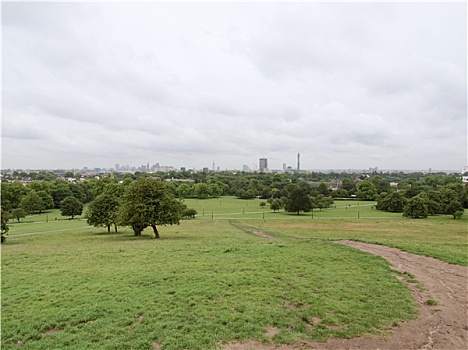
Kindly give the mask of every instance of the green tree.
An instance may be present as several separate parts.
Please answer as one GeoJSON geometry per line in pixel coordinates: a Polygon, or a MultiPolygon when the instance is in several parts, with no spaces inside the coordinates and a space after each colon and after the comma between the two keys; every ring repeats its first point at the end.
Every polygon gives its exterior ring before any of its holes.
{"type": "Polygon", "coordinates": [[[310,212],[312,207],[311,199],[305,189],[298,187],[291,192],[288,198],[284,209],[288,212],[297,212],[297,216],[301,212],[299,211],[310,212]]]}
{"type": "Polygon", "coordinates": [[[195,209],[191,208],[187,208],[183,210],[183,217],[187,218],[188,219],[195,219],[195,218],[198,213],[195,209]]]}
{"type": "Polygon", "coordinates": [[[347,191],[343,189],[339,189],[331,192],[331,196],[334,198],[347,198],[349,195],[348,191],[347,191]]]}
{"type": "Polygon", "coordinates": [[[263,210],[266,205],[266,202],[265,201],[261,201],[259,204],[259,205],[263,210]]]}
{"type": "Polygon", "coordinates": [[[277,199],[275,200],[273,200],[270,205],[271,210],[275,211],[273,212],[279,211],[282,206],[281,203],[281,201],[277,199]]]}
{"type": "Polygon", "coordinates": [[[5,209],[4,207],[1,207],[1,243],[3,243],[6,239],[6,234],[8,233],[9,229],[8,223],[9,219],[9,214],[5,209]]]}
{"type": "Polygon", "coordinates": [[[2,183],[1,188],[1,204],[4,209],[9,210],[16,208],[18,208],[21,200],[30,190],[20,182],[16,181],[11,183],[2,183]]]}
{"type": "Polygon", "coordinates": [[[32,214],[38,211],[41,211],[43,207],[42,199],[41,198],[37,193],[36,191],[32,190],[30,192],[21,199],[19,206],[20,208],[24,209],[27,214],[32,214]]]}
{"type": "Polygon", "coordinates": [[[42,205],[41,210],[44,210],[51,209],[54,207],[54,203],[53,198],[48,192],[44,190],[39,190],[41,191],[37,191],[37,193],[41,199],[42,201],[42,205]]]}
{"type": "Polygon", "coordinates": [[[156,225],[166,225],[179,224],[183,211],[186,207],[180,200],[176,199],[162,181],[149,178],[140,178],[129,185],[122,199],[120,210],[120,221],[122,225],[128,226],[132,227],[136,236],[140,236],[142,231],[147,227],[152,227],[156,238],[160,238],[156,225]]]}
{"type": "Polygon", "coordinates": [[[390,190],[390,186],[389,182],[384,179],[380,176],[376,175],[378,176],[373,176],[370,181],[374,184],[375,187],[378,194],[382,193],[383,192],[387,192],[390,190]]]}
{"type": "Polygon", "coordinates": [[[379,210],[384,210],[390,212],[403,212],[404,208],[406,204],[407,200],[400,192],[395,191],[390,193],[382,192],[379,196],[378,201],[376,207],[379,210]]]}
{"type": "Polygon", "coordinates": [[[211,186],[205,183],[198,183],[194,185],[193,188],[194,193],[197,198],[202,199],[208,198],[211,194],[211,186]]]}
{"type": "Polygon", "coordinates": [[[186,183],[183,183],[179,185],[177,189],[177,193],[180,198],[188,198],[192,193],[192,187],[190,184],[186,183]]]}
{"type": "Polygon", "coordinates": [[[452,200],[450,203],[446,204],[445,209],[445,213],[453,216],[454,219],[461,218],[461,216],[462,216],[464,211],[463,207],[459,201],[457,200],[452,200]]]}
{"type": "Polygon", "coordinates": [[[442,200],[442,196],[440,191],[432,190],[431,190],[427,192],[428,201],[427,203],[428,207],[428,211],[430,215],[434,215],[443,212],[441,208],[442,200]]]}
{"type": "Polygon", "coordinates": [[[26,217],[26,213],[24,209],[20,208],[16,208],[12,210],[10,216],[15,219],[19,222],[21,221],[19,220],[26,217]]]}
{"type": "Polygon", "coordinates": [[[61,180],[57,180],[54,185],[54,187],[51,194],[54,200],[54,207],[56,208],[60,208],[61,206],[61,201],[67,197],[72,196],[73,196],[73,192],[70,189],[67,183],[61,180]]]}
{"type": "Polygon", "coordinates": [[[317,194],[319,195],[315,196],[314,201],[313,201],[316,207],[317,207],[321,210],[322,209],[329,208],[334,202],[333,198],[328,196],[324,196],[323,194],[317,194]]]}
{"type": "Polygon", "coordinates": [[[342,181],[342,183],[341,188],[349,192],[354,190],[355,189],[355,185],[352,180],[348,178],[344,178],[342,181]]]}
{"type": "Polygon", "coordinates": [[[455,190],[452,189],[448,187],[444,187],[441,191],[440,201],[441,211],[444,214],[453,215],[453,213],[459,210],[463,209],[463,207],[455,190]]]}
{"type": "Polygon", "coordinates": [[[118,213],[119,203],[118,198],[109,193],[102,193],[101,195],[97,196],[95,200],[88,205],[87,210],[85,214],[88,224],[92,225],[96,227],[107,227],[108,234],[110,233],[110,229],[113,224],[116,232],[117,232],[118,217],[118,213]]]}
{"type": "Polygon", "coordinates": [[[404,209],[403,214],[404,217],[417,218],[426,218],[428,215],[427,198],[424,198],[426,197],[421,195],[417,195],[409,199],[404,209]]]}
{"type": "Polygon", "coordinates": [[[357,185],[357,190],[356,195],[360,198],[364,200],[375,200],[377,196],[377,191],[375,185],[371,182],[367,180],[366,180],[359,182],[357,185]]]}
{"type": "Polygon", "coordinates": [[[61,201],[60,208],[62,216],[70,216],[72,220],[76,215],[81,215],[83,210],[83,204],[77,199],[73,196],[68,196],[61,201]]]}
{"type": "Polygon", "coordinates": [[[317,188],[317,193],[325,196],[329,196],[330,194],[330,190],[329,190],[327,185],[323,182],[321,182],[317,188]]]}

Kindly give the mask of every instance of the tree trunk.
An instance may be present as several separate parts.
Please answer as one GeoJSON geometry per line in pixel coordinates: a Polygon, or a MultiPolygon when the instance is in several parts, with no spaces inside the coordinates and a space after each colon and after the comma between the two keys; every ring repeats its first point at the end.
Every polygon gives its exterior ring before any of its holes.
{"type": "Polygon", "coordinates": [[[118,232],[118,228],[116,224],[114,224],[115,232],[117,233],[118,232]]]}
{"type": "Polygon", "coordinates": [[[134,229],[135,236],[141,236],[141,232],[144,230],[144,226],[140,225],[132,225],[133,231],[134,229]]]}
{"type": "Polygon", "coordinates": [[[160,237],[159,233],[155,224],[153,225],[151,225],[153,229],[155,236],[156,239],[159,239],[160,237]]]}
{"type": "Polygon", "coordinates": [[[108,233],[110,233],[110,225],[107,225],[108,233]]]}

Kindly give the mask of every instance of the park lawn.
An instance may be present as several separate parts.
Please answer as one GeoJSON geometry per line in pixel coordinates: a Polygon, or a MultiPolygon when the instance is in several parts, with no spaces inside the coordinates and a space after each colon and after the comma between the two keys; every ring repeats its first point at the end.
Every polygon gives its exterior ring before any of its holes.
{"type": "Polygon", "coordinates": [[[288,237],[296,239],[315,239],[338,240],[345,239],[380,244],[401,249],[413,253],[434,257],[445,262],[468,266],[468,242],[467,219],[455,220],[449,216],[441,216],[422,219],[388,218],[375,218],[347,219],[339,218],[299,220],[292,218],[288,220],[281,219],[257,220],[238,220],[232,222],[245,224],[278,237],[288,237]]]}
{"type": "Polygon", "coordinates": [[[298,216],[294,213],[285,213],[283,209],[276,213],[271,210],[268,202],[263,209],[259,203],[267,201],[260,199],[256,199],[244,200],[233,197],[223,197],[219,198],[199,199],[185,199],[184,202],[188,207],[196,209],[198,213],[197,218],[202,219],[256,219],[260,218],[265,219],[273,218],[278,219],[287,219],[294,215],[296,220],[315,218],[325,218],[329,217],[338,218],[355,218],[376,217],[401,218],[401,213],[390,213],[374,209],[377,202],[372,201],[368,202],[355,200],[336,200],[334,204],[328,209],[321,209],[315,208],[312,212],[303,214],[298,216]]]}
{"type": "Polygon", "coordinates": [[[120,228],[121,232],[108,234],[104,228],[90,228],[84,220],[51,220],[58,212],[51,212],[26,218],[24,223],[12,224],[7,241],[2,247],[2,349],[17,349],[20,344],[29,349],[71,348],[76,349],[151,349],[155,346],[164,349],[215,349],[225,341],[254,339],[268,343],[267,330],[274,327],[280,331],[271,340],[277,343],[289,343],[302,340],[325,340],[329,338],[348,338],[369,333],[382,334],[400,321],[415,318],[417,308],[408,288],[397,280],[385,260],[332,242],[339,239],[350,239],[383,244],[467,266],[467,217],[457,220],[442,216],[419,220],[405,219],[399,214],[381,212],[373,209],[374,202],[336,201],[332,208],[299,215],[281,212],[274,213],[259,206],[260,200],[242,200],[224,197],[215,199],[185,201],[188,206],[198,210],[197,220],[183,220],[180,225],[159,228],[163,239],[153,240],[151,230],[146,230],[141,238],[134,237],[130,229],[120,228]],[[271,234],[272,240],[246,232],[238,227],[250,227],[271,234]]]}
{"type": "Polygon", "coordinates": [[[135,237],[128,228],[121,229],[121,233],[107,234],[105,229],[95,228],[34,235],[10,236],[2,248],[2,349],[17,349],[19,344],[28,349],[68,348],[73,349],[152,349],[155,343],[163,349],[214,349],[224,342],[253,339],[268,343],[267,330],[274,326],[280,331],[272,338],[275,343],[289,343],[302,340],[325,340],[332,337],[347,338],[369,333],[382,334],[400,321],[416,317],[417,307],[408,288],[397,280],[386,260],[322,239],[300,239],[288,232],[276,234],[284,227],[267,228],[275,233],[275,239],[259,237],[239,229],[228,220],[196,220],[183,220],[180,225],[161,227],[161,240],[152,239],[152,230],[146,230],[141,238],[135,237]]]}
{"type": "Polygon", "coordinates": [[[262,210],[259,205],[262,200],[240,200],[233,197],[223,197],[219,199],[211,199],[200,201],[188,200],[186,204],[195,208],[199,212],[198,219],[208,220],[217,219],[227,219],[233,222],[263,230],[275,235],[286,236],[303,239],[320,239],[333,240],[346,239],[386,245],[414,253],[434,257],[453,264],[468,265],[468,212],[460,219],[454,220],[452,216],[436,216],[423,219],[415,219],[403,218],[401,213],[391,213],[374,209],[376,202],[370,202],[353,200],[337,201],[328,209],[314,209],[313,212],[300,214],[280,212],[272,213],[268,205],[262,210]],[[201,207],[206,208],[204,216],[200,216],[201,207]],[[230,208],[225,211],[221,208],[230,208]]]}
{"type": "Polygon", "coordinates": [[[65,232],[71,230],[80,230],[86,228],[88,225],[85,219],[81,217],[75,217],[72,221],[69,217],[65,217],[60,214],[60,210],[56,209],[48,210],[40,214],[29,215],[22,219],[19,222],[15,219],[9,219],[9,231],[7,237],[10,237],[19,234],[32,234],[48,232],[54,233],[55,232],[65,232]]]}

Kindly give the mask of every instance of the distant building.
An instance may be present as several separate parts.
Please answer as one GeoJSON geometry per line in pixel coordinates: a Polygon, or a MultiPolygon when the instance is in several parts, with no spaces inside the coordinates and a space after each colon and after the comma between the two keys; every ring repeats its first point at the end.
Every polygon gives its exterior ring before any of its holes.
{"type": "Polygon", "coordinates": [[[249,166],[245,165],[243,165],[243,172],[250,172],[250,170],[249,166]]]}
{"type": "Polygon", "coordinates": [[[259,171],[262,173],[268,172],[268,160],[265,158],[260,158],[259,161],[259,171]]]}

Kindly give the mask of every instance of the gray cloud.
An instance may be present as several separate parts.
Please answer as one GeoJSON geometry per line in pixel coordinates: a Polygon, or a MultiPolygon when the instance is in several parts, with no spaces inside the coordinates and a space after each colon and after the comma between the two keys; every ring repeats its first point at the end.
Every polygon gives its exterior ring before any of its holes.
{"type": "Polygon", "coordinates": [[[294,164],[296,153],[301,151],[303,168],[356,168],[376,165],[382,168],[457,169],[466,164],[467,75],[466,70],[466,4],[458,3],[368,3],[260,3],[256,4],[234,3],[4,3],[3,8],[3,167],[35,168],[98,166],[109,167],[116,163],[142,164],[148,162],[201,168],[215,162],[223,168],[241,168],[243,164],[257,163],[259,157],[268,157],[272,167],[281,168],[283,162],[294,164]]]}

